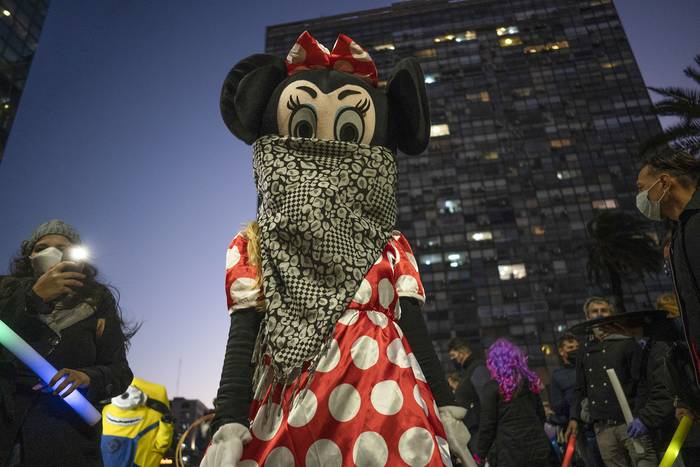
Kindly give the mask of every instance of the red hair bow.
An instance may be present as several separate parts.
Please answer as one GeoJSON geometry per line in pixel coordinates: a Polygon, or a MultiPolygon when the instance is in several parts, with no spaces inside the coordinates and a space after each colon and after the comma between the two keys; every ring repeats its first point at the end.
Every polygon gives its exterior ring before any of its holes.
{"type": "Polygon", "coordinates": [[[367,81],[376,87],[378,80],[377,69],[369,54],[350,38],[343,34],[339,35],[331,52],[310,35],[308,31],[304,31],[299,37],[287,56],[285,60],[289,76],[304,70],[323,69],[330,69],[355,75],[367,81]]]}

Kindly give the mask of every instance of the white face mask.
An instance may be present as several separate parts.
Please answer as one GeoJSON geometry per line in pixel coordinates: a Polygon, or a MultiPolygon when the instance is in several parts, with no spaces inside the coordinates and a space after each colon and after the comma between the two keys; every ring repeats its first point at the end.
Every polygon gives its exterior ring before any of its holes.
{"type": "Polygon", "coordinates": [[[661,221],[662,219],[660,205],[661,201],[665,196],[668,191],[668,187],[664,192],[658,201],[651,201],[648,196],[649,192],[660,180],[659,179],[647,189],[638,193],[636,199],[636,203],[637,207],[642,214],[651,220],[656,221],[661,221]]]}
{"type": "Polygon", "coordinates": [[[36,274],[43,274],[62,260],[63,256],[63,252],[57,248],[53,247],[48,247],[30,257],[31,263],[36,274]]]}

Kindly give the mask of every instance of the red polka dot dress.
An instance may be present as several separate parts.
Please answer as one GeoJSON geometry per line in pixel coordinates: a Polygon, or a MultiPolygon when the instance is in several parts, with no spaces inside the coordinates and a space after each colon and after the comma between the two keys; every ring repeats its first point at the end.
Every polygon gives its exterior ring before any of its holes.
{"type": "MultiPolygon", "coordinates": [[[[425,297],[416,262],[408,242],[402,234],[395,232],[387,246],[366,275],[347,310],[337,323],[329,349],[320,362],[310,386],[295,395],[295,400],[290,402],[292,388],[286,388],[284,396],[280,387],[258,396],[251,409],[251,432],[253,439],[245,446],[239,467],[284,466],[336,467],[345,466],[436,466],[451,465],[446,438],[431,391],[405,337],[396,321],[400,318],[399,297],[412,297],[423,302],[425,297]],[[283,395],[286,403],[280,404],[283,395]]],[[[261,300],[262,294],[256,283],[257,270],[249,264],[247,256],[247,239],[241,233],[232,240],[228,250],[226,282],[229,311],[252,307],[261,300]]]]}

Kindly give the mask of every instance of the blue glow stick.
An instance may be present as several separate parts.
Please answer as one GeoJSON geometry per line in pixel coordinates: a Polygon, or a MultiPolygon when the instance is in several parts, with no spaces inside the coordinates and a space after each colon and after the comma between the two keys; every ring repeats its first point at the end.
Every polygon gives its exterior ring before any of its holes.
{"type": "MultiPolygon", "coordinates": [[[[36,374],[47,386],[57,372],[55,368],[25,341],[0,319],[0,343],[20,360],[36,374]]],[[[63,399],[83,420],[91,426],[96,424],[101,421],[101,415],[95,408],[79,391],[76,390],[63,399]]]]}

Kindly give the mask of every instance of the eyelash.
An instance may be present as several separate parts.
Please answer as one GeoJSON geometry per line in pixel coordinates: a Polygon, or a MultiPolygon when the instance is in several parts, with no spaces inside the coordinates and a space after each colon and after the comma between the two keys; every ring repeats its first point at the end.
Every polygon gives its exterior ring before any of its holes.
{"type": "Polygon", "coordinates": [[[301,104],[298,96],[291,96],[291,94],[289,100],[287,104],[287,108],[293,112],[303,106],[301,104]],[[296,102],[295,100],[296,97],[296,102]]]}
{"type": "Polygon", "coordinates": [[[354,108],[364,117],[369,109],[371,105],[368,99],[365,98],[357,103],[354,108]]]}
{"type": "MultiPolygon", "coordinates": [[[[358,102],[354,107],[360,114],[364,117],[371,106],[369,100],[365,98],[358,102]]],[[[292,112],[298,109],[304,105],[300,103],[300,100],[298,96],[291,96],[291,94],[287,103],[287,108],[292,112]]]]}

